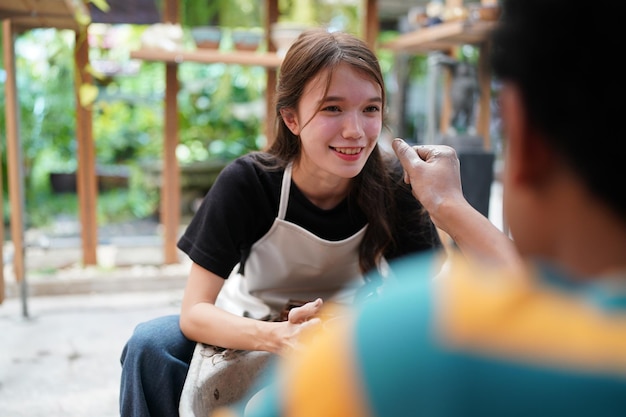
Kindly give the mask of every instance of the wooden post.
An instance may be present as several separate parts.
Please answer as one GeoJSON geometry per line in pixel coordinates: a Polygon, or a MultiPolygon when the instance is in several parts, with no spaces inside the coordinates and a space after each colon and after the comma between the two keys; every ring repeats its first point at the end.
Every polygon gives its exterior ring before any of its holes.
{"type": "MultiPolygon", "coordinates": [[[[277,68],[266,67],[266,113],[264,130],[266,138],[266,143],[265,147],[268,148],[274,141],[276,133],[275,128],[275,120],[276,116],[275,109],[275,91],[277,83],[277,68]]],[[[278,21],[279,10],[278,9],[278,0],[266,0],[265,25],[265,35],[268,42],[268,52],[272,53],[277,51],[271,40],[271,35],[272,25],[278,21]]]]}
{"type": "MultiPolygon", "coordinates": [[[[0,221],[0,259],[4,259],[4,244],[5,240],[4,227],[4,208],[3,210],[4,202],[4,198],[2,198],[2,204],[0,204],[0,219],[3,221],[0,221]]],[[[4,301],[5,295],[5,290],[4,267],[4,262],[2,262],[2,266],[0,269],[0,305],[4,301]]],[[[3,180],[2,171],[0,168],[0,196],[4,197],[3,188],[3,180]]],[[[0,151],[0,160],[3,154],[0,151]]]]}
{"type": "MultiPolygon", "coordinates": [[[[3,180],[2,169],[0,169],[0,197],[2,197],[2,202],[0,205],[0,259],[4,260],[4,244],[5,240],[4,225],[4,199],[3,180]]],[[[4,262],[2,262],[2,266],[0,269],[0,305],[4,301],[5,295],[5,289],[4,266],[4,262]]],[[[7,48],[3,45],[3,49],[6,53],[7,48]]],[[[0,151],[0,161],[3,154],[0,151]]],[[[6,59],[3,61],[6,62],[6,59]]],[[[6,92],[5,95],[6,98],[6,92]]]]}
{"type": "Polygon", "coordinates": [[[363,8],[365,10],[365,14],[362,20],[362,24],[363,26],[362,30],[363,36],[365,40],[368,44],[373,50],[375,48],[379,30],[379,20],[377,0],[365,0],[365,4],[363,8]]]}
{"type": "MultiPolygon", "coordinates": [[[[444,135],[449,131],[452,114],[452,102],[450,94],[452,83],[453,75],[451,69],[446,69],[448,70],[444,71],[443,88],[444,93],[442,97],[441,111],[440,116],[440,134],[444,135]]],[[[446,52],[447,56],[452,57],[456,54],[457,47],[455,47],[450,50],[446,52]]]]}
{"type": "Polygon", "coordinates": [[[176,152],[178,141],[178,118],[177,103],[178,83],[177,72],[178,64],[166,62],[165,120],[164,154],[161,191],[161,221],[164,229],[164,263],[171,264],[178,262],[177,250],[176,246],[181,215],[180,198],[180,172],[176,152]]]}
{"type": "Polygon", "coordinates": [[[85,69],[89,62],[88,54],[89,50],[87,39],[87,27],[76,32],[74,57],[76,74],[79,81],[75,85],[76,107],[77,167],[77,193],[79,201],[79,209],[81,224],[81,234],[83,261],[83,265],[97,265],[97,246],[98,242],[97,233],[97,184],[95,164],[95,148],[93,139],[91,103],[87,108],[80,103],[80,84],[93,82],[92,77],[85,69]]]}
{"type": "Polygon", "coordinates": [[[478,67],[478,71],[480,94],[477,118],[477,133],[483,137],[483,146],[485,150],[491,150],[490,131],[491,107],[491,73],[488,60],[489,52],[489,46],[488,42],[485,42],[480,45],[478,67]]]}
{"type": "MultiPolygon", "coordinates": [[[[164,264],[173,264],[178,262],[177,249],[176,245],[181,216],[181,209],[180,172],[176,153],[176,149],[179,141],[178,136],[178,113],[177,96],[179,88],[177,75],[178,63],[165,63],[165,77],[166,89],[165,94],[164,147],[162,179],[160,200],[161,214],[161,221],[164,232],[164,264]]],[[[167,23],[179,23],[179,0],[167,0],[165,3],[163,20],[167,23]]]]}
{"type": "Polygon", "coordinates": [[[21,285],[21,295],[23,303],[23,316],[28,316],[26,300],[27,300],[24,258],[24,231],[23,220],[24,210],[23,163],[19,127],[19,111],[15,70],[14,39],[13,24],[7,19],[2,21],[3,39],[3,55],[6,72],[5,92],[6,104],[5,114],[6,122],[6,139],[9,195],[11,220],[10,219],[11,237],[14,246],[13,267],[16,282],[21,285]]]}

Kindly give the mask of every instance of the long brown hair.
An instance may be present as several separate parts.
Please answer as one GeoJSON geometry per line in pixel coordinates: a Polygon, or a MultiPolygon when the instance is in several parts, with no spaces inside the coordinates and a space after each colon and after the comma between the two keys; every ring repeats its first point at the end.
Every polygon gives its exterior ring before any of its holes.
{"type": "MultiPolygon", "coordinates": [[[[307,83],[323,71],[327,72],[326,90],[328,89],[333,72],[340,64],[347,64],[381,87],[383,116],[386,97],[382,72],[377,57],[365,42],[357,37],[343,32],[330,32],[320,28],[307,30],[301,34],[287,52],[280,69],[276,92],[276,119],[275,124],[276,138],[267,151],[285,163],[296,160],[300,157],[301,145],[299,138],[291,132],[283,120],[280,109],[296,109],[307,83]]],[[[354,178],[350,193],[350,200],[356,202],[368,219],[368,229],[359,249],[359,263],[363,273],[377,266],[386,248],[393,242],[389,213],[394,213],[395,202],[393,196],[389,164],[385,163],[378,145],[376,145],[361,172],[354,178]]]]}

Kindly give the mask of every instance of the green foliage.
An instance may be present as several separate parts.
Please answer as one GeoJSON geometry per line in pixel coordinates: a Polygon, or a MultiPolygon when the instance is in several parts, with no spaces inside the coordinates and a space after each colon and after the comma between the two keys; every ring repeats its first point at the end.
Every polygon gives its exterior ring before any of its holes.
{"type": "Polygon", "coordinates": [[[263,3],[256,0],[186,0],[181,3],[181,21],[184,26],[190,26],[217,25],[227,27],[257,27],[262,25],[262,11],[263,3]]]}
{"type": "Polygon", "coordinates": [[[16,57],[16,79],[19,96],[21,137],[25,170],[28,174],[39,154],[47,148],[56,148],[58,157],[67,160],[72,159],[76,151],[76,143],[74,135],[75,111],[73,55],[74,38],[72,31],[33,30],[19,37],[15,43],[16,57]]]}
{"type": "Polygon", "coordinates": [[[120,164],[132,164],[139,160],[152,159],[160,155],[162,144],[159,138],[162,134],[162,112],[158,106],[147,106],[143,108],[138,104],[132,101],[117,99],[119,100],[99,100],[94,107],[94,131],[99,132],[95,138],[97,162],[103,165],[120,164]]]}
{"type": "Polygon", "coordinates": [[[261,135],[261,124],[265,111],[264,95],[265,87],[265,72],[262,68],[220,64],[202,65],[189,64],[184,70],[184,83],[179,94],[180,132],[179,158],[184,162],[191,162],[214,158],[230,160],[251,150],[258,150],[266,140],[261,135]]]}
{"type": "MultiPolygon", "coordinates": [[[[57,195],[52,193],[49,178],[50,172],[74,172],[77,166],[75,128],[75,98],[73,58],[74,37],[72,32],[48,30],[29,31],[18,38],[16,45],[17,77],[20,111],[20,125],[25,171],[26,218],[29,225],[43,226],[61,214],[74,215],[78,209],[75,195],[57,195]]],[[[163,145],[163,115],[164,69],[162,63],[143,62],[137,74],[110,74],[98,81],[99,96],[93,107],[93,132],[97,166],[109,168],[121,165],[130,169],[129,188],[99,193],[98,198],[98,221],[109,222],[131,217],[140,218],[153,214],[158,209],[159,189],[147,186],[141,166],[145,161],[161,160],[163,145]]],[[[178,154],[181,164],[214,158],[229,160],[263,145],[265,138],[261,135],[263,115],[254,105],[263,100],[265,89],[265,71],[260,67],[186,64],[179,67],[180,92],[179,97],[180,121],[178,154]]],[[[124,57],[123,49],[135,47],[143,28],[136,27],[123,31],[123,39],[112,50],[97,44],[90,49],[91,59],[109,59],[124,66],[129,64],[128,51],[124,57]]],[[[4,99],[0,103],[0,128],[4,131],[4,99]]],[[[5,170],[3,190],[7,190],[5,170]]],[[[11,214],[5,210],[5,218],[11,214]]],[[[261,107],[264,112],[264,100],[261,107]]]]}
{"type": "MultiPolygon", "coordinates": [[[[153,215],[159,199],[157,191],[144,189],[143,187],[130,187],[126,189],[115,189],[101,192],[98,197],[98,203],[96,215],[99,224],[107,224],[145,218],[153,215]]],[[[55,216],[62,216],[73,218],[79,218],[78,196],[74,193],[64,193],[52,195],[35,194],[29,204],[33,206],[41,207],[41,209],[34,208],[26,210],[26,219],[27,227],[48,227],[55,216]]],[[[9,206],[5,206],[6,211],[9,206]]]]}
{"type": "Polygon", "coordinates": [[[280,12],[279,21],[294,22],[314,26],[328,27],[333,30],[341,30],[359,35],[361,33],[360,12],[358,5],[339,2],[322,2],[314,0],[279,0],[279,8],[280,12]]]}

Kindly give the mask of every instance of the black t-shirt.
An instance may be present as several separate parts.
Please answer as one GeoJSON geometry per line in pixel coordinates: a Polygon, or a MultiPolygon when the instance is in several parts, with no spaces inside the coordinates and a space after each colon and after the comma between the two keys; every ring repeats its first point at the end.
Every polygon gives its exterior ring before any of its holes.
{"type": "MultiPolygon", "coordinates": [[[[256,154],[248,154],[237,159],[224,168],[209,191],[178,243],[178,248],[187,254],[192,261],[226,279],[236,264],[244,262],[253,244],[267,233],[278,214],[280,193],[284,169],[269,169],[256,162],[256,154]]],[[[310,202],[292,181],[285,220],[297,224],[323,239],[334,241],[345,239],[357,233],[367,222],[366,216],[356,203],[347,198],[331,210],[321,209],[310,202]]],[[[408,188],[404,187],[397,192],[397,207],[403,220],[402,227],[397,227],[393,234],[397,243],[394,249],[384,254],[388,260],[413,252],[428,249],[441,245],[436,231],[429,219],[417,214],[421,207],[408,188]]]]}

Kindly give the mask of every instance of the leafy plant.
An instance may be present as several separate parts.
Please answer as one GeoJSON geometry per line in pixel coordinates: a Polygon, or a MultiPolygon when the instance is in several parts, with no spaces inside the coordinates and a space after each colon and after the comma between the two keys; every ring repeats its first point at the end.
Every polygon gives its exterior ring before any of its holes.
{"type": "Polygon", "coordinates": [[[179,158],[184,162],[200,161],[215,158],[225,160],[230,160],[251,150],[256,150],[263,146],[265,140],[261,132],[261,126],[265,111],[263,99],[265,88],[265,73],[262,68],[220,64],[202,65],[190,65],[180,74],[184,81],[179,96],[180,126],[180,141],[179,158]]]}
{"type": "Polygon", "coordinates": [[[234,27],[236,26],[249,27],[261,26],[262,22],[261,20],[263,3],[256,0],[187,0],[182,2],[181,15],[181,22],[185,26],[220,25],[226,27],[234,27]]]}

